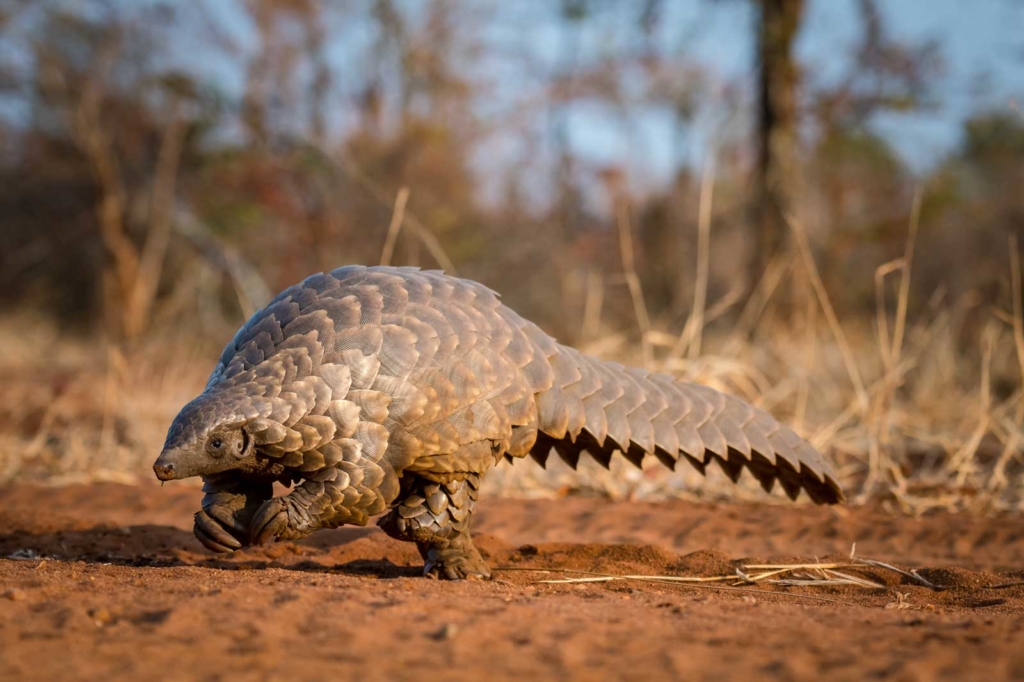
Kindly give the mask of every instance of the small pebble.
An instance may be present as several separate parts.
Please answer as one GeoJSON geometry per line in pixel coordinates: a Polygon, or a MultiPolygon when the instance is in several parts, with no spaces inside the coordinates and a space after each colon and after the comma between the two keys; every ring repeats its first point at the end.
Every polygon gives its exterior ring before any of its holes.
{"type": "Polygon", "coordinates": [[[13,601],[23,601],[27,599],[27,594],[23,590],[16,588],[11,588],[4,592],[2,596],[6,599],[13,601]]]}
{"type": "Polygon", "coordinates": [[[93,610],[88,613],[98,627],[102,627],[113,622],[114,617],[108,609],[104,607],[101,607],[93,610]]]}
{"type": "Polygon", "coordinates": [[[449,640],[454,638],[458,632],[458,626],[451,623],[447,623],[439,630],[432,635],[432,638],[438,640],[449,640]]]}

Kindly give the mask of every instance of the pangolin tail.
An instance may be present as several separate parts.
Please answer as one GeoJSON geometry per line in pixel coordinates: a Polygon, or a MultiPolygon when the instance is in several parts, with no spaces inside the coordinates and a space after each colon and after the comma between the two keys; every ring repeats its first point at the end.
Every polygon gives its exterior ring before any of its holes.
{"type": "Polygon", "coordinates": [[[845,499],[832,468],[810,444],[766,412],[732,396],[701,385],[679,381],[671,377],[596,359],[561,345],[549,359],[554,376],[553,387],[537,394],[538,438],[530,453],[543,466],[552,450],[574,468],[583,452],[606,466],[617,450],[638,467],[645,456],[653,455],[671,469],[683,458],[703,474],[712,461],[717,462],[732,481],[736,481],[745,467],[768,492],[777,480],[789,497],[795,499],[802,488],[816,504],[836,504],[845,499]]]}

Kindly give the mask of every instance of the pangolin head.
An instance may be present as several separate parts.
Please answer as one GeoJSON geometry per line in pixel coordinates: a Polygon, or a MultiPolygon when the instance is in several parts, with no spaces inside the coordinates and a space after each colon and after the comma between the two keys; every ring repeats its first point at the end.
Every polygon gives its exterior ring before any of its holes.
{"type": "Polygon", "coordinates": [[[247,427],[252,411],[244,397],[209,389],[183,407],[170,426],[163,449],[153,466],[157,478],[163,481],[210,475],[243,467],[254,458],[253,440],[247,427]]]}

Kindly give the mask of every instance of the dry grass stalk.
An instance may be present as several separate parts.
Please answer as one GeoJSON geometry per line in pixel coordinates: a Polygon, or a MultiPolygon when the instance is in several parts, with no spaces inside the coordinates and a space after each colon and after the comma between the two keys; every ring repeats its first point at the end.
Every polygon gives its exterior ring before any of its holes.
{"type": "MultiPolygon", "coordinates": [[[[1021,380],[1021,385],[1024,386],[1024,304],[1022,304],[1022,284],[1020,258],[1016,234],[1010,233],[1009,238],[1009,250],[1013,314],[1012,321],[1013,335],[1016,353],[1021,380]]],[[[1019,425],[1024,418],[1024,401],[1020,401],[1016,415],[1016,420],[1019,425]]]]}
{"type": "MultiPolygon", "coordinates": [[[[586,578],[551,581],[537,581],[538,584],[581,584],[599,582],[611,582],[619,580],[629,580],[665,584],[675,584],[686,587],[745,593],[745,595],[760,594],[778,597],[817,601],[855,607],[859,605],[837,599],[814,595],[721,585],[713,581],[676,580],[674,576],[647,576],[641,575],[623,576],[571,569],[549,569],[526,567],[506,567],[492,569],[498,571],[523,571],[527,572],[577,574],[591,577],[586,578]]],[[[727,580],[734,576],[725,576],[727,580]]]]}
{"type": "Polygon", "coordinates": [[[735,572],[741,580],[734,585],[763,583],[790,586],[811,585],[815,586],[838,585],[852,585],[876,589],[884,588],[885,586],[859,577],[840,572],[838,568],[857,567],[856,563],[810,563],[806,564],[782,565],[765,564],[761,565],[746,565],[735,572]],[[753,569],[771,569],[752,575],[748,571],[753,569]],[[778,577],[786,574],[792,574],[785,578],[778,577]]]}
{"type": "Polygon", "coordinates": [[[984,589],[1005,589],[1024,585],[1024,581],[1013,581],[1004,583],[988,586],[984,589]]]}
{"type": "MultiPolygon", "coordinates": [[[[434,234],[410,212],[405,212],[402,223],[420,240],[441,268],[450,275],[457,275],[457,270],[454,264],[434,234]]],[[[392,202],[387,192],[364,172],[353,159],[347,157],[343,158],[343,168],[352,178],[372,195],[378,201],[393,207],[392,202]]]]}
{"type": "Polygon", "coordinates": [[[780,252],[771,259],[752,293],[724,347],[724,355],[734,355],[739,353],[745,340],[749,339],[773,297],[780,284],[791,274],[794,261],[793,254],[785,252],[780,252]]]}
{"type": "Polygon", "coordinates": [[[504,567],[497,570],[533,570],[546,573],[578,574],[584,577],[543,580],[536,581],[543,584],[565,584],[598,583],[629,580],[652,582],[697,584],[736,581],[731,586],[763,584],[772,584],[782,586],[812,586],[816,587],[849,585],[870,589],[885,589],[886,585],[840,570],[850,568],[876,568],[894,572],[932,590],[940,591],[946,588],[927,581],[915,571],[908,571],[884,562],[856,557],[851,550],[850,560],[846,562],[815,562],[792,564],[746,564],[739,567],[734,575],[701,576],[669,575],[611,574],[569,569],[536,569],[521,567],[504,567]]]}
{"type": "Polygon", "coordinates": [[[928,581],[921,576],[914,570],[908,572],[886,563],[874,560],[857,558],[855,560],[857,565],[881,568],[895,572],[935,591],[941,591],[947,588],[933,584],[928,581]]]}
{"type": "Polygon", "coordinates": [[[991,422],[991,368],[993,349],[997,332],[988,329],[982,338],[982,358],[979,394],[978,420],[970,437],[952,456],[949,461],[948,469],[955,473],[957,485],[963,485],[972,468],[971,464],[984,437],[988,433],[991,422]]]}
{"type": "Polygon", "coordinates": [[[641,283],[637,273],[633,245],[629,215],[629,208],[626,201],[620,199],[618,203],[617,220],[621,257],[625,279],[631,298],[636,319],[639,330],[643,356],[643,364],[645,368],[651,368],[653,357],[649,336],[651,325],[649,316],[644,299],[641,283]]]}
{"type": "Polygon", "coordinates": [[[990,496],[997,495],[1008,486],[1010,482],[1005,474],[1006,468],[1011,459],[1019,453],[1022,441],[1020,431],[1015,429],[1010,435],[1006,442],[1002,451],[994,466],[990,479],[986,487],[990,496]]]}
{"type": "Polygon", "coordinates": [[[395,247],[405,216],[405,210],[410,191],[407,186],[403,186],[399,190],[397,194],[387,235],[380,259],[380,265],[387,266],[391,264],[392,259],[395,247]]]}
{"type": "Polygon", "coordinates": [[[669,358],[680,358],[685,352],[691,362],[696,360],[700,354],[702,337],[705,324],[705,313],[709,273],[709,257],[711,224],[714,184],[714,157],[710,153],[706,159],[701,182],[698,206],[698,232],[697,265],[693,307],[677,343],[669,354],[669,358]]]}
{"type": "Polygon", "coordinates": [[[817,298],[842,355],[845,366],[855,390],[862,409],[866,409],[868,405],[868,398],[860,372],[838,318],[835,312],[816,266],[806,234],[801,224],[791,217],[787,219],[794,234],[815,294],[817,298]]]}
{"type": "Polygon", "coordinates": [[[902,347],[905,330],[910,288],[913,257],[919,226],[923,192],[918,186],[913,199],[910,222],[903,260],[903,264],[892,345],[890,354],[894,362],[898,363],[902,347]]]}
{"type": "Polygon", "coordinates": [[[587,340],[593,338],[599,328],[604,299],[604,282],[602,273],[596,268],[590,267],[587,273],[586,293],[581,334],[581,338],[587,340]]]}
{"type": "Polygon", "coordinates": [[[723,297],[716,301],[712,306],[708,308],[703,317],[703,322],[705,327],[726,314],[734,306],[743,298],[745,285],[742,280],[737,279],[723,297]]]}
{"type": "Polygon", "coordinates": [[[885,300],[885,278],[890,274],[904,270],[905,264],[905,259],[901,258],[881,265],[875,271],[876,307],[876,319],[878,342],[883,362],[887,370],[891,368],[892,362],[892,349],[890,343],[888,325],[888,315],[885,300]]]}
{"type": "Polygon", "coordinates": [[[897,388],[902,384],[903,375],[892,372],[893,366],[899,364],[903,351],[912,269],[913,256],[919,224],[922,195],[920,188],[915,192],[903,258],[881,266],[876,272],[876,286],[879,350],[886,372],[883,390],[876,393],[871,405],[873,426],[869,451],[868,477],[863,488],[862,497],[869,496],[884,472],[888,472],[892,480],[897,499],[902,502],[905,496],[906,483],[899,469],[888,454],[891,448],[890,439],[897,388]],[[900,271],[900,284],[892,339],[889,340],[884,286],[886,274],[900,271]]]}

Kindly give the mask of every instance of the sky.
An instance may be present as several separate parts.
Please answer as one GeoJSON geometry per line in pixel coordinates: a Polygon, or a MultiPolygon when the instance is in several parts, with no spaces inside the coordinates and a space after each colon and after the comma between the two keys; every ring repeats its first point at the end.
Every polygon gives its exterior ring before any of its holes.
{"type": "MultiPolygon", "coordinates": [[[[889,113],[876,116],[870,126],[888,140],[912,170],[923,173],[958,146],[964,119],[982,109],[1010,109],[1014,101],[1024,108],[1024,0],[885,0],[879,3],[886,29],[894,40],[914,42],[936,40],[941,48],[944,71],[937,84],[936,108],[904,114],[889,113]]],[[[719,2],[710,10],[708,1],[680,0],[668,3],[667,25],[684,26],[698,24],[702,30],[687,40],[687,55],[705,65],[724,82],[745,82],[750,93],[754,92],[753,22],[755,18],[749,2],[719,2]]],[[[807,77],[817,83],[828,83],[842,76],[849,65],[845,58],[861,35],[855,0],[810,0],[797,47],[798,59],[807,68],[807,77]]],[[[577,148],[609,161],[627,154],[629,139],[585,110],[574,116],[571,127],[577,148]]],[[[639,155],[651,179],[664,178],[673,168],[672,152],[664,143],[669,123],[656,115],[648,117],[643,126],[644,149],[639,155]]],[[[709,130],[697,130],[693,136],[688,162],[697,166],[706,152],[709,130]]]]}
{"type": "MultiPolygon", "coordinates": [[[[747,0],[663,0],[664,15],[655,38],[664,50],[679,53],[680,63],[698,63],[707,77],[701,111],[681,141],[673,137],[675,127],[666,110],[633,111],[628,122],[617,112],[587,103],[575,104],[560,114],[573,151],[591,165],[615,165],[628,167],[633,184],[658,185],[670,179],[680,161],[698,167],[722,131],[751,135],[750,106],[755,88],[753,65],[754,5],[747,0]],[[725,105],[720,93],[738,84],[748,99],[739,105],[725,105]]],[[[924,173],[958,145],[963,120],[983,109],[1009,109],[1013,101],[1024,102],[1024,0],[879,0],[886,30],[898,41],[938,41],[946,67],[936,89],[939,98],[934,110],[876,116],[870,126],[883,135],[913,170],[924,173]]],[[[482,40],[490,46],[529,56],[529,68],[514,60],[466,60],[466,70],[496,86],[474,106],[482,118],[515,111],[521,100],[535,96],[545,82],[542,76],[555,72],[564,56],[566,35],[555,0],[456,0],[455,7],[501,17],[484,25],[482,40]]],[[[204,33],[181,31],[174,53],[182,66],[236,98],[244,86],[244,63],[257,49],[253,26],[238,4],[216,0],[118,0],[127,7],[164,3],[193,9],[199,5],[243,55],[211,54],[204,33]]],[[[820,84],[836,79],[849,68],[847,58],[861,31],[855,0],[808,0],[804,26],[797,43],[798,60],[806,67],[807,77],[820,84]]],[[[365,49],[375,39],[364,23],[345,20],[369,6],[367,0],[349,0],[344,7],[328,56],[338,76],[334,127],[343,131],[351,122],[352,83],[359,84],[362,70],[381,68],[365,59],[365,49]]],[[[581,53],[592,56],[628,49],[637,32],[623,29],[624,21],[636,21],[628,5],[620,3],[595,14],[579,37],[581,53]]],[[[482,146],[475,163],[486,172],[499,167],[534,162],[526,137],[550,137],[551,119],[538,115],[525,130],[503,132],[482,146]]],[[[420,4],[410,0],[395,0],[415,22],[420,4]]],[[[74,5],[76,0],[49,0],[74,5]]]]}
{"type": "MultiPolygon", "coordinates": [[[[874,124],[913,167],[923,170],[959,143],[962,122],[978,109],[1010,109],[1012,100],[1024,105],[1024,3],[1019,0],[886,0],[879,4],[890,32],[896,38],[916,41],[935,39],[941,45],[946,72],[941,81],[941,102],[936,111],[878,117],[874,124]]],[[[811,3],[806,29],[800,45],[800,56],[806,63],[827,63],[832,44],[847,44],[856,38],[856,21],[850,0],[819,0],[811,3]]]]}

